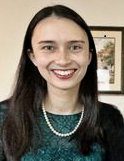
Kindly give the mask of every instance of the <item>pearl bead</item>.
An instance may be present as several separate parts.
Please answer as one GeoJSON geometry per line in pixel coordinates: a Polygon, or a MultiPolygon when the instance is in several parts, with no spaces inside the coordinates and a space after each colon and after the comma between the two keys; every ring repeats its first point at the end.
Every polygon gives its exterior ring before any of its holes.
{"type": "Polygon", "coordinates": [[[50,121],[45,110],[44,104],[42,104],[42,108],[44,117],[48,126],[52,132],[56,135],[60,137],[67,137],[75,133],[76,131],[79,127],[82,121],[84,112],[83,110],[83,106],[82,108],[82,111],[81,116],[77,124],[73,130],[71,132],[67,133],[61,133],[55,130],[50,122],[50,121]]]}

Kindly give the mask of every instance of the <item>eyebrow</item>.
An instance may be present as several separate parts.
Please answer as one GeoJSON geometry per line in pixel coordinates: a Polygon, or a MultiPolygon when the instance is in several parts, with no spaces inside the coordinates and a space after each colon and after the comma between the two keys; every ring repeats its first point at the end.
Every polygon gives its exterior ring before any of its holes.
{"type": "MultiPolygon", "coordinates": [[[[49,43],[55,43],[55,41],[51,40],[42,40],[44,41],[39,41],[38,44],[49,43]]],[[[81,40],[70,40],[72,41],[67,41],[67,43],[85,43],[85,41],[81,40]]]]}
{"type": "Polygon", "coordinates": [[[81,40],[73,40],[69,41],[69,43],[85,43],[85,41],[81,40]]]}
{"type": "Polygon", "coordinates": [[[47,43],[55,43],[55,41],[49,40],[45,40],[43,41],[39,41],[38,44],[47,43]]]}

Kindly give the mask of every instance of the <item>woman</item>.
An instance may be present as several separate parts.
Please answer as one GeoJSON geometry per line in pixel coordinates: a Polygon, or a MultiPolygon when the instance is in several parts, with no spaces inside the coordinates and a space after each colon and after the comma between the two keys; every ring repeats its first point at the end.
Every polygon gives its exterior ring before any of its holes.
{"type": "Polygon", "coordinates": [[[12,97],[8,100],[1,103],[1,137],[0,148],[2,149],[0,155],[1,161],[5,160],[12,161],[40,161],[73,161],[123,161],[124,159],[123,151],[124,143],[124,125],[122,116],[117,109],[110,105],[98,102],[97,79],[97,63],[96,52],[93,39],[89,28],[83,19],[76,13],[72,10],[62,5],[57,5],[44,8],[36,14],[29,24],[25,37],[22,54],[17,73],[17,80],[12,97]]]}

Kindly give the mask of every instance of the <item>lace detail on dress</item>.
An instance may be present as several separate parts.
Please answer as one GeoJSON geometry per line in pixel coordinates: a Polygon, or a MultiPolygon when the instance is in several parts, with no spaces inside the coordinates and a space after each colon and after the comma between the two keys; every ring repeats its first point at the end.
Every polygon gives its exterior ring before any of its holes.
{"type": "MultiPolygon", "coordinates": [[[[70,141],[69,142],[70,137],[66,137],[66,138],[59,137],[52,133],[45,121],[45,120],[42,114],[41,115],[39,119],[40,124],[39,127],[39,131],[36,127],[35,130],[34,137],[32,142],[32,146],[29,152],[24,155],[21,160],[22,161],[102,161],[102,156],[103,158],[104,151],[98,144],[94,144],[92,148],[93,149],[89,156],[83,156],[79,151],[79,149],[75,141],[74,140],[70,141]],[[40,132],[40,131],[42,131],[42,136],[40,132]]],[[[66,133],[70,131],[74,128],[78,121],[80,116],[80,114],[68,115],[56,115],[48,113],[48,118],[49,116],[50,121],[56,130],[63,133],[66,133]]]]}

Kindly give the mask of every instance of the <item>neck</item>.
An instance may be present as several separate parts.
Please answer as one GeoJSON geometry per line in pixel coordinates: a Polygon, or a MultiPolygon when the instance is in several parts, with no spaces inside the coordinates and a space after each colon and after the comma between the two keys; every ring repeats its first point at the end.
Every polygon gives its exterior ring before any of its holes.
{"type": "Polygon", "coordinates": [[[46,98],[44,102],[46,111],[47,111],[51,113],[57,114],[61,114],[65,115],[78,113],[82,111],[82,105],[79,104],[78,98],[78,94],[79,88],[72,89],[66,90],[56,89],[52,87],[48,87],[48,93],[46,98]]]}

